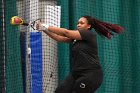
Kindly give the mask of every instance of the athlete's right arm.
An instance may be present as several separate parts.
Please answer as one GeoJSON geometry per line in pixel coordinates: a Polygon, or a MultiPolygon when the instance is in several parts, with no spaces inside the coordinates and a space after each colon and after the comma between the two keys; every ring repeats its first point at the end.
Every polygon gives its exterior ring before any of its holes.
{"type": "Polygon", "coordinates": [[[48,36],[55,40],[59,42],[71,42],[73,40],[69,38],[64,36],[59,35],[49,31],[44,31],[48,36]]]}

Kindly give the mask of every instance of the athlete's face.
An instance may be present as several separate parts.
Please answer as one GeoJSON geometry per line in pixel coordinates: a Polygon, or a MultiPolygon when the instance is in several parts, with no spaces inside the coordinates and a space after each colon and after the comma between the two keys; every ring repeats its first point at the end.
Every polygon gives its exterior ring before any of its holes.
{"type": "Polygon", "coordinates": [[[91,26],[92,25],[88,24],[88,22],[86,18],[82,17],[78,20],[77,27],[77,29],[80,30],[88,30],[91,26]]]}

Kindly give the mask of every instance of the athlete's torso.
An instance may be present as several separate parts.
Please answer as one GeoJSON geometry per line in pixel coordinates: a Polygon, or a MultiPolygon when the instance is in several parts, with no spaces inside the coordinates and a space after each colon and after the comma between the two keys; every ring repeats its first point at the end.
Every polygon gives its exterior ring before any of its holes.
{"type": "Polygon", "coordinates": [[[72,71],[78,71],[87,70],[91,70],[100,69],[99,59],[98,56],[98,52],[96,38],[96,34],[94,32],[86,31],[79,31],[81,35],[82,39],[83,40],[76,40],[76,41],[74,40],[72,47],[72,62],[73,60],[72,67],[72,71]]]}

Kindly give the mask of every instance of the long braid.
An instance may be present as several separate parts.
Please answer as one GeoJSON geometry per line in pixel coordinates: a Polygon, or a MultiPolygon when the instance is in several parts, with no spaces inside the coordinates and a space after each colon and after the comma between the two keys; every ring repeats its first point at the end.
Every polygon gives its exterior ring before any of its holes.
{"type": "Polygon", "coordinates": [[[89,24],[91,24],[91,29],[94,28],[97,33],[106,37],[110,39],[113,34],[112,32],[114,32],[120,34],[123,32],[123,28],[120,26],[115,24],[111,24],[109,23],[103,22],[94,18],[90,16],[82,16],[85,17],[87,19],[89,24]]]}

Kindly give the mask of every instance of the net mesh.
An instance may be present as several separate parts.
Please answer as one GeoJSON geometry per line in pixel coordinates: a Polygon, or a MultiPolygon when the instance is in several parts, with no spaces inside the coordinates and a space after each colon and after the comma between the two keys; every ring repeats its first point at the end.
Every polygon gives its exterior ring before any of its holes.
{"type": "MultiPolygon", "coordinates": [[[[5,88],[4,84],[5,82],[4,75],[5,77],[4,70],[4,64],[5,66],[4,61],[4,43],[5,39],[4,41],[4,36],[3,29],[4,31],[3,27],[4,28],[3,26],[5,25],[1,24],[0,25],[0,38],[1,36],[0,41],[0,47],[1,45],[0,50],[0,91],[4,92],[5,91],[4,87],[5,88]]],[[[2,24],[4,20],[3,19],[4,15],[3,17],[4,7],[2,6],[0,6],[0,21],[2,24]]],[[[0,5],[2,5],[2,3],[4,2],[0,1],[0,5]]]]}
{"type": "MultiPolygon", "coordinates": [[[[27,87],[24,87],[25,92],[30,93],[53,93],[55,88],[56,88],[58,79],[58,74],[57,65],[58,61],[57,54],[57,42],[50,38],[44,33],[43,33],[36,31],[29,27],[22,27],[21,25],[20,30],[23,34],[22,37],[25,41],[24,52],[25,50],[27,51],[25,58],[26,59],[23,63],[25,67],[24,70],[26,69],[25,74],[25,80],[23,81],[27,82],[23,85],[27,87]],[[27,53],[31,51],[31,53],[27,53]]],[[[43,23],[45,23],[54,26],[60,27],[60,15],[61,10],[60,6],[57,6],[56,1],[52,0],[33,0],[35,1],[28,0],[24,1],[22,0],[18,0],[17,3],[18,15],[24,18],[26,22],[32,21],[37,19],[41,19],[43,23]]]]}
{"type": "Polygon", "coordinates": [[[100,20],[116,24],[123,26],[125,30],[123,34],[119,35],[115,34],[110,41],[109,40],[98,35],[97,39],[98,41],[98,47],[100,62],[103,70],[104,76],[104,80],[101,86],[96,93],[140,93],[140,74],[139,76],[140,68],[140,34],[139,30],[140,18],[140,0],[77,0],[0,0],[0,62],[0,93],[54,93],[55,89],[60,81],[64,80],[68,73],[69,73],[71,64],[70,44],[63,43],[59,42],[59,43],[49,37],[45,34],[32,29],[31,27],[23,26],[14,26],[10,25],[10,21],[11,17],[16,16],[20,16],[25,22],[29,22],[41,18],[42,22],[52,26],[63,27],[69,29],[75,29],[76,27],[77,21],[81,16],[86,15],[90,15],[100,20]]]}

